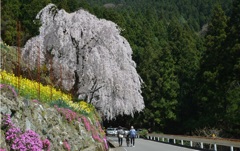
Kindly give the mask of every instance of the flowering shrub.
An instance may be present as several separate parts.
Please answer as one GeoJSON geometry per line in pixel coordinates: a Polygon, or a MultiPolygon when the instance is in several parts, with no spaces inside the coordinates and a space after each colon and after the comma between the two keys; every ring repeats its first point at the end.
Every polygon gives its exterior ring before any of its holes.
{"type": "Polygon", "coordinates": [[[85,112],[89,113],[93,110],[93,106],[92,105],[87,103],[88,102],[82,101],[80,101],[79,103],[79,107],[80,106],[82,110],[87,111],[85,112]]]}
{"type": "Polygon", "coordinates": [[[32,102],[37,103],[39,103],[39,101],[35,99],[33,99],[32,102]]]}
{"type": "Polygon", "coordinates": [[[31,130],[27,130],[26,132],[22,134],[15,138],[11,147],[14,150],[26,150],[37,151],[41,151],[43,147],[42,145],[42,141],[40,140],[40,136],[33,131],[31,130]]]}
{"type": "MultiPolygon", "coordinates": [[[[82,101],[81,101],[78,103],[74,103],[72,100],[72,99],[71,95],[69,95],[57,90],[51,86],[47,85],[48,86],[42,86],[44,85],[40,84],[40,92],[41,90],[40,97],[40,101],[48,103],[52,102],[53,99],[54,100],[62,100],[76,111],[77,111],[80,113],[84,112],[85,113],[89,114],[89,113],[94,111],[94,107],[86,102],[82,101]],[[51,96],[51,90],[52,92],[52,97],[51,96]],[[51,101],[50,98],[52,98],[52,99],[51,101]]],[[[32,81],[28,79],[20,77],[21,85],[20,83],[20,87],[18,91],[20,95],[30,97],[28,98],[32,99],[38,98],[38,87],[39,83],[37,82],[32,81]]],[[[3,83],[8,84],[13,86],[16,87],[18,86],[18,79],[19,77],[17,77],[13,74],[5,72],[7,71],[2,71],[0,68],[0,75],[1,73],[0,79],[2,84],[3,83]]],[[[17,94],[13,88],[9,86],[9,89],[10,87],[16,96],[17,94]]],[[[0,88],[4,86],[5,85],[1,84],[0,88]]]]}
{"type": "Polygon", "coordinates": [[[107,139],[105,136],[103,139],[106,151],[107,149],[108,151],[108,146],[107,139]]]}
{"type": "Polygon", "coordinates": [[[77,120],[77,121],[82,122],[81,118],[79,116],[77,120]]]}
{"type": "Polygon", "coordinates": [[[102,142],[102,140],[99,136],[99,135],[95,129],[92,129],[92,135],[93,139],[99,142],[102,142]]]}
{"type": "Polygon", "coordinates": [[[1,88],[6,87],[12,91],[15,97],[17,97],[18,96],[15,90],[15,89],[8,85],[2,84],[0,84],[0,89],[3,89],[1,88]]]}
{"type": "Polygon", "coordinates": [[[70,146],[67,140],[66,139],[63,143],[64,147],[67,151],[70,151],[70,146]]]}
{"type": "MultiPolygon", "coordinates": [[[[0,78],[2,83],[10,84],[11,85],[15,87],[18,87],[18,79],[21,82],[20,87],[18,91],[20,95],[31,97],[29,98],[32,99],[38,98],[38,87],[39,83],[37,82],[32,81],[28,79],[20,77],[16,77],[14,74],[8,73],[5,71],[1,71],[0,69],[0,74],[1,74],[0,78]]],[[[41,89],[40,97],[41,101],[48,102],[50,101],[51,92],[52,90],[52,99],[55,100],[60,99],[68,101],[71,101],[72,99],[73,98],[69,95],[63,93],[50,86],[43,86],[40,82],[40,91],[41,89]]]]}
{"type": "Polygon", "coordinates": [[[50,151],[50,141],[47,139],[46,139],[42,141],[43,147],[43,149],[47,150],[45,151],[50,151]]]}
{"type": "Polygon", "coordinates": [[[94,107],[86,102],[84,101],[80,101],[79,103],[75,103],[71,101],[68,101],[67,104],[75,110],[79,112],[80,113],[85,113],[89,114],[89,113],[94,111],[94,107]]]}
{"type": "Polygon", "coordinates": [[[3,126],[12,126],[13,124],[10,118],[10,115],[8,114],[2,117],[3,119],[2,118],[3,123],[3,126]]]}
{"type": "MultiPolygon", "coordinates": [[[[33,151],[42,151],[43,147],[43,143],[41,140],[39,135],[33,131],[32,130],[28,130],[24,133],[22,133],[20,129],[15,126],[12,122],[10,118],[10,115],[7,115],[3,116],[3,121],[2,119],[3,124],[6,128],[7,129],[5,137],[6,137],[6,141],[10,144],[11,150],[26,151],[28,150],[33,151]]],[[[50,142],[48,142],[49,145],[47,146],[50,146],[50,142]]]]}
{"type": "Polygon", "coordinates": [[[9,142],[11,142],[22,133],[20,129],[14,126],[11,126],[6,133],[6,140],[9,142]]]}
{"type": "Polygon", "coordinates": [[[89,131],[91,130],[91,126],[89,120],[84,116],[82,116],[82,120],[83,119],[86,130],[89,131]]]}
{"type": "Polygon", "coordinates": [[[104,135],[105,135],[105,133],[100,124],[98,120],[96,120],[95,123],[95,127],[98,128],[99,131],[104,135]]]}
{"type": "MultiPolygon", "coordinates": [[[[98,121],[96,113],[94,107],[86,102],[82,101],[75,103],[71,100],[71,96],[58,91],[50,86],[44,86],[40,84],[41,95],[39,100],[34,99],[38,97],[38,90],[37,92],[38,83],[30,80],[19,77],[21,80],[21,84],[19,90],[18,88],[18,93],[21,95],[30,97],[30,99],[33,99],[32,102],[39,103],[39,101],[43,101],[48,103],[53,102],[50,98],[50,88],[52,91],[52,99],[55,100],[62,100],[62,104],[66,104],[64,105],[70,108],[60,108],[56,106],[55,107],[65,118],[67,121],[71,122],[74,120],[81,122],[83,122],[87,131],[92,133],[92,138],[97,141],[104,143],[107,150],[108,146],[106,140],[106,138],[102,138],[105,134],[101,127],[100,123],[98,121]],[[85,116],[76,113],[84,113],[84,115],[88,114],[91,118],[93,122],[85,116]],[[97,129],[94,128],[90,125],[94,125],[97,129]]],[[[42,141],[37,133],[31,130],[23,132],[13,124],[10,118],[10,115],[4,115],[1,123],[6,130],[6,135],[5,135],[7,143],[9,143],[11,150],[26,151],[24,150],[39,151],[45,150],[46,151],[50,151],[50,140],[46,139],[42,141]]],[[[0,69],[0,82],[1,80],[0,89],[6,87],[11,90],[16,97],[18,96],[14,88],[18,87],[18,78],[14,75],[0,69]]],[[[64,141],[64,148],[69,151],[70,151],[70,146],[67,141],[64,141]]],[[[5,151],[5,149],[0,149],[0,151],[5,151]]]]}
{"type": "Polygon", "coordinates": [[[78,119],[78,115],[73,111],[69,109],[62,108],[58,108],[56,105],[55,108],[56,108],[59,113],[60,111],[61,116],[62,114],[68,122],[72,122],[73,120],[78,119]]]}

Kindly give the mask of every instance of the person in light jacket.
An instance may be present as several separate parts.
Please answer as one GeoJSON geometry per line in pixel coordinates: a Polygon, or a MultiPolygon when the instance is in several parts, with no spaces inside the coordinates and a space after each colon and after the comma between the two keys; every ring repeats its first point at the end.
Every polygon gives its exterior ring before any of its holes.
{"type": "Polygon", "coordinates": [[[124,138],[124,132],[122,127],[120,125],[117,132],[119,146],[122,146],[123,136],[124,138]]]}

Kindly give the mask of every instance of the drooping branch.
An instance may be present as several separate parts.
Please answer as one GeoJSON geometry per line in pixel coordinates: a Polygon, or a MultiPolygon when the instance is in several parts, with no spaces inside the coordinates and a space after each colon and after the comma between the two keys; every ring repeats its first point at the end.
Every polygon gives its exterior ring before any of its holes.
{"type": "Polygon", "coordinates": [[[50,4],[42,9],[36,17],[41,20],[40,34],[27,42],[22,52],[23,58],[30,58],[33,67],[37,60],[36,56],[37,52],[36,42],[40,42],[41,50],[40,57],[42,62],[47,59],[45,51],[51,48],[52,62],[52,66],[51,67],[54,75],[59,76],[59,64],[60,62],[63,68],[62,73],[62,85],[64,89],[76,93],[79,99],[84,99],[92,104],[99,109],[103,116],[109,119],[113,118],[120,114],[128,114],[133,115],[133,113],[141,111],[144,107],[144,102],[141,93],[141,88],[142,82],[136,70],[136,65],[132,58],[132,50],[126,39],[120,35],[120,31],[117,25],[113,22],[102,19],[100,19],[81,9],[75,12],[69,14],[63,10],[58,10],[56,6],[52,4],[50,4]],[[54,13],[50,12],[54,9],[54,13]]]}

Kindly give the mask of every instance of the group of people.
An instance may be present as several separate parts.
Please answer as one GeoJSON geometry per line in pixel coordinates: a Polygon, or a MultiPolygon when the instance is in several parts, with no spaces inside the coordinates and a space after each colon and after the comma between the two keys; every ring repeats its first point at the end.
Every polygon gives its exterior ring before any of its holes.
{"type": "Polygon", "coordinates": [[[136,131],[132,125],[130,130],[126,135],[125,132],[121,126],[119,126],[118,131],[117,133],[119,146],[122,146],[123,139],[125,136],[126,140],[126,143],[128,147],[130,146],[135,147],[135,143],[136,131]]]}

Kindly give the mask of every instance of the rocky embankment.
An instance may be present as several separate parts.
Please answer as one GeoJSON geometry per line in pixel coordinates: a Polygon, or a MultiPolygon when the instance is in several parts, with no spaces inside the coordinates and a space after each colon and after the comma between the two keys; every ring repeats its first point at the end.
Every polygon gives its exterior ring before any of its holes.
{"type": "MultiPolygon", "coordinates": [[[[65,115],[64,116],[64,112],[60,112],[60,108],[55,107],[51,107],[47,104],[40,103],[36,100],[29,100],[25,98],[17,96],[14,90],[10,86],[1,84],[1,93],[0,98],[1,102],[0,106],[1,118],[1,136],[0,141],[1,145],[1,149],[9,150],[15,142],[15,145],[20,145],[20,142],[16,142],[15,138],[10,138],[9,129],[6,125],[6,117],[5,115],[9,115],[11,123],[16,128],[22,132],[15,136],[20,138],[27,134],[26,132],[30,131],[39,136],[39,140],[46,143],[42,143],[43,148],[45,144],[45,149],[42,150],[60,151],[64,150],[73,151],[77,151],[81,150],[86,151],[106,151],[106,139],[100,135],[98,129],[101,129],[100,125],[89,119],[91,118],[84,117],[80,115],[73,114],[74,112],[68,110],[72,114],[65,115]],[[67,116],[71,116],[73,118],[70,120],[67,116]],[[87,120],[90,123],[86,123],[87,120]]],[[[24,140],[19,140],[22,141],[22,145],[24,140]]]]}

